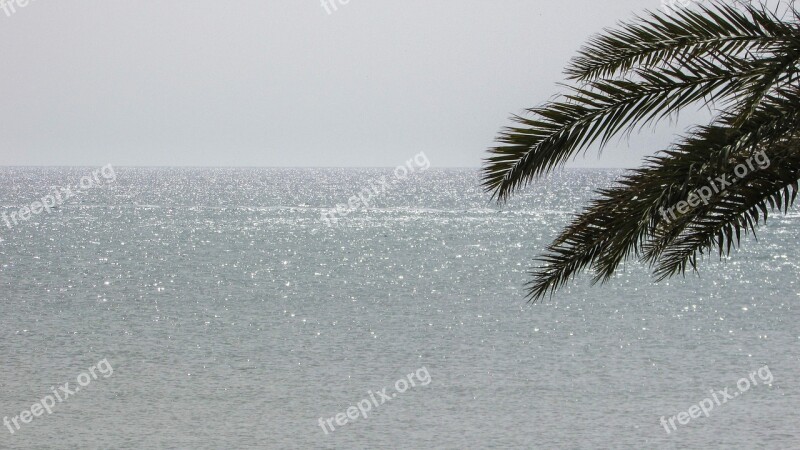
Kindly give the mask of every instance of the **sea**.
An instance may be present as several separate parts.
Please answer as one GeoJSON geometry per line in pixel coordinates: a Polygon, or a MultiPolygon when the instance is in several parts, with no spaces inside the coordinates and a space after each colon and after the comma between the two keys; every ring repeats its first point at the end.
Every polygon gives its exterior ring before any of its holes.
{"type": "Polygon", "coordinates": [[[742,238],[742,247],[721,259],[716,252],[700,260],[699,272],[656,283],[647,266],[631,259],[607,284],[591,285],[591,274],[584,274],[551,297],[528,304],[524,286],[545,247],[602,187],[611,186],[623,170],[564,169],[528,186],[504,206],[498,205],[481,189],[478,169],[431,169],[403,175],[395,169],[143,168],[100,167],[66,168],[18,167],[0,168],[0,413],[0,449],[331,449],[335,448],[448,449],[618,449],[675,448],[800,449],[800,213],[772,214],[756,236],[742,238]],[[350,200],[369,191],[368,206],[350,200]],[[337,220],[323,220],[339,204],[337,220]]]}

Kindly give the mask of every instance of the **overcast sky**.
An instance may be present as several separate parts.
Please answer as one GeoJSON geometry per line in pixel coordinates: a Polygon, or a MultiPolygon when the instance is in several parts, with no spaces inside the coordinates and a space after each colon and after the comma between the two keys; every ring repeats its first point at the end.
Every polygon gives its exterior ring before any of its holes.
{"type": "MultiPolygon", "coordinates": [[[[660,0],[353,0],[328,14],[318,0],[58,0],[35,0],[9,17],[0,10],[0,165],[233,166],[395,166],[422,150],[436,167],[477,167],[510,114],[541,103],[557,92],[563,68],[588,36],[646,9],[659,9],[660,0]]],[[[572,165],[595,167],[632,167],[667,143],[677,128],[668,126],[613,146],[599,158],[592,151],[572,165]]]]}

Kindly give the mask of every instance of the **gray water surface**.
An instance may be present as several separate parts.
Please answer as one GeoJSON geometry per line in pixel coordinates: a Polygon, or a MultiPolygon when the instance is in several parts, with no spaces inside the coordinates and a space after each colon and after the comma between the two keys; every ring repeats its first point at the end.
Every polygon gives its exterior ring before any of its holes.
{"type": "MultiPolygon", "coordinates": [[[[501,210],[487,200],[475,170],[430,170],[393,185],[366,210],[353,212],[330,228],[321,219],[322,210],[343,202],[392,169],[116,169],[116,181],[78,195],[59,208],[12,227],[0,226],[0,416],[16,416],[51,392],[105,358],[114,374],[99,378],[14,433],[0,427],[0,449],[111,448],[277,448],[800,448],[800,300],[797,208],[787,216],[777,215],[728,260],[704,260],[700,277],[690,275],[658,284],[634,262],[607,285],[591,287],[585,275],[544,303],[526,305],[523,286],[534,257],[587,202],[595,188],[610,184],[619,171],[568,170],[530,188],[501,210]],[[687,409],[767,364],[773,378],[667,434],[659,420],[687,409]],[[326,433],[319,424],[363,400],[424,367],[430,377],[355,420],[326,433]]],[[[0,168],[0,212],[10,213],[91,172],[92,168],[0,168]]]]}

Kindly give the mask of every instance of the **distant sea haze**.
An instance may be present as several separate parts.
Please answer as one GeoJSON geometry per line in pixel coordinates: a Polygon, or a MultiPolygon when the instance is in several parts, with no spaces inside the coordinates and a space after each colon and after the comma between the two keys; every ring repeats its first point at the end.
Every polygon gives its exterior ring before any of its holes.
{"type": "MultiPolygon", "coordinates": [[[[0,225],[0,359],[0,419],[7,417],[14,434],[0,426],[0,448],[550,448],[798,448],[800,415],[800,361],[795,350],[800,344],[800,255],[796,244],[800,223],[797,208],[786,215],[772,215],[758,236],[722,262],[713,257],[700,261],[700,275],[654,283],[646,268],[631,263],[607,284],[591,286],[589,274],[538,305],[526,304],[524,286],[535,259],[569,221],[620,174],[620,170],[564,170],[530,186],[506,206],[497,207],[480,188],[479,170],[430,168],[414,174],[328,226],[320,216],[357,193],[372,180],[394,177],[392,169],[192,169],[126,168],[115,165],[113,183],[98,174],[99,185],[13,226],[0,225]],[[80,391],[42,413],[59,386],[80,391]]],[[[97,168],[0,168],[0,214],[10,215],[52,193],[54,186],[73,186],[97,168]]]]}

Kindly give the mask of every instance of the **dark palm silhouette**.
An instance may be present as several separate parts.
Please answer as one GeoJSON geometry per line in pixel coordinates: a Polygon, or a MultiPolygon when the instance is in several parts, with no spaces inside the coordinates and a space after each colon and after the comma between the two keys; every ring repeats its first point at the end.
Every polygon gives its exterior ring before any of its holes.
{"type": "Polygon", "coordinates": [[[741,234],[753,233],[770,211],[786,212],[797,198],[800,159],[800,14],[790,5],[782,18],[764,7],[715,3],[708,6],[674,10],[669,15],[652,13],[593,37],[571,62],[565,73],[574,84],[558,99],[526,111],[525,116],[513,116],[514,126],[504,129],[483,168],[483,185],[501,204],[521,188],[557,168],[593,143],[603,147],[614,137],[672,116],[686,107],[705,103],[716,113],[710,124],[693,128],[669,148],[646,160],[644,166],[622,176],[614,186],[598,191],[598,198],[579,214],[542,255],[527,287],[532,302],[552,293],[588,268],[595,272],[594,282],[609,280],[622,261],[632,257],[650,265],[658,281],[686,271],[689,266],[696,271],[698,256],[715,251],[724,256],[740,243],[741,234]],[[760,153],[769,157],[769,167],[753,169],[730,185],[718,186],[713,180],[731,178],[737,165],[752,164],[752,157],[760,153]],[[711,197],[700,203],[695,192],[707,186],[715,186],[711,197]]]}

